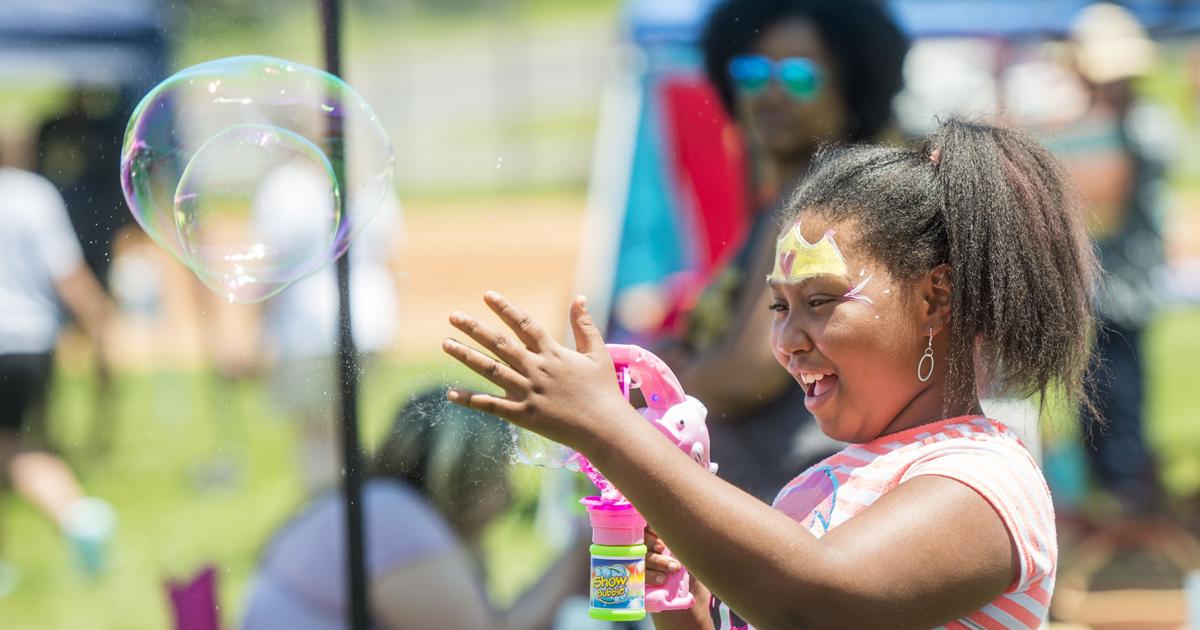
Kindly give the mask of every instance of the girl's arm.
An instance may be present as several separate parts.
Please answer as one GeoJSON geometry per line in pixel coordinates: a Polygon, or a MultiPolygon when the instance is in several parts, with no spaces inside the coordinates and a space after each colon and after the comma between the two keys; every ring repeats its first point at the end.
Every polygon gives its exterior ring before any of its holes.
{"type": "MultiPolygon", "coordinates": [[[[689,589],[694,599],[694,603],[689,609],[656,613],[651,616],[656,630],[712,630],[713,626],[709,610],[711,592],[694,576],[690,576],[689,589]]],[[[666,548],[652,529],[646,528],[645,543],[649,550],[646,560],[646,584],[661,584],[669,574],[677,572],[679,568],[678,561],[663,554],[666,548]]]]}
{"type": "Polygon", "coordinates": [[[819,541],[802,525],[699,467],[632,409],[618,391],[612,363],[582,299],[572,305],[571,322],[579,352],[568,350],[549,337],[537,323],[496,293],[488,293],[485,300],[517,336],[516,340],[460,312],[451,316],[451,323],[501,358],[502,362],[448,339],[444,350],[506,391],[503,397],[462,390],[451,391],[451,400],[501,417],[582,451],[635,505],[693,574],[743,619],[762,628],[839,625],[844,626],[931,627],[977,610],[1002,593],[1015,579],[1014,548],[999,516],[982,497],[963,484],[943,477],[923,476],[907,481],[819,541]]]}
{"type": "Polygon", "coordinates": [[[872,506],[818,540],[804,526],[731,485],[704,472],[645,421],[627,426],[619,447],[604,445],[587,455],[657,529],[689,571],[740,616],[758,627],[932,627],[978,610],[1003,592],[1014,580],[1013,548],[1000,518],[983,498],[955,480],[930,476],[915,478],[877,500],[872,506]]]}

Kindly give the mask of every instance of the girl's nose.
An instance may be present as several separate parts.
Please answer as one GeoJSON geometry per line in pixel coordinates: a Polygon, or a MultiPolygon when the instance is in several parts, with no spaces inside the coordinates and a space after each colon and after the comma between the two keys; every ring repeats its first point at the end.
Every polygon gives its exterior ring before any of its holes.
{"type": "Polygon", "coordinates": [[[779,349],[786,354],[807,353],[813,349],[812,339],[797,318],[788,317],[783,323],[778,339],[779,349]]]}

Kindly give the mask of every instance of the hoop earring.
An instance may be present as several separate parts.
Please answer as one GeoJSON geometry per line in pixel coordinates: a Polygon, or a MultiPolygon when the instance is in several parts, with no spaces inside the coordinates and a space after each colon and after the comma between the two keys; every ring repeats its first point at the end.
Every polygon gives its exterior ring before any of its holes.
{"type": "Polygon", "coordinates": [[[933,331],[931,327],[927,347],[918,364],[917,371],[918,379],[922,382],[926,382],[931,378],[935,365],[934,356],[932,348],[933,331]],[[924,367],[927,359],[928,361],[928,368],[926,371],[924,367]]]}

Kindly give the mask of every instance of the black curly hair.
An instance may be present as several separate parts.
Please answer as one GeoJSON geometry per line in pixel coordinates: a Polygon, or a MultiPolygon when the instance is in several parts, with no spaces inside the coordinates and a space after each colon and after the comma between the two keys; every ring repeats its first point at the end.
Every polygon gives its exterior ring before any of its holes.
{"type": "Polygon", "coordinates": [[[948,120],[917,150],[867,145],[828,149],[818,155],[810,172],[783,212],[784,225],[791,225],[804,213],[813,212],[834,220],[855,220],[862,245],[879,259],[896,278],[913,279],[943,263],[951,268],[950,399],[963,400],[977,368],[996,393],[1023,396],[1044,392],[1053,385],[1063,385],[1068,396],[1089,405],[1083,391],[1095,328],[1093,297],[1100,269],[1080,212],[1058,164],[1048,152],[1023,133],[976,122],[948,120]]]}
{"type": "Polygon", "coordinates": [[[791,18],[802,18],[811,22],[819,33],[823,44],[835,61],[837,74],[849,114],[850,128],[846,130],[850,141],[866,141],[875,138],[891,119],[891,100],[902,87],[902,65],[909,46],[908,40],[879,2],[871,0],[726,0],[716,6],[708,16],[701,38],[707,76],[716,89],[727,112],[735,117],[735,91],[728,73],[728,64],[733,57],[749,52],[763,31],[773,24],[791,18]]]}
{"type": "Polygon", "coordinates": [[[368,476],[400,480],[424,496],[456,527],[461,515],[475,508],[480,502],[481,493],[494,491],[496,480],[503,480],[512,457],[513,437],[508,425],[496,417],[456,405],[446,400],[446,388],[433,388],[414,395],[396,414],[393,422],[368,467],[368,476]]]}

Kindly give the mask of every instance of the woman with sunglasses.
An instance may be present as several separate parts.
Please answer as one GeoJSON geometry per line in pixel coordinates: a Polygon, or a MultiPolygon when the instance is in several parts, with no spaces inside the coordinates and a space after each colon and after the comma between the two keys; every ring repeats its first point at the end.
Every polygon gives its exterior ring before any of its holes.
{"type": "Polygon", "coordinates": [[[686,390],[708,405],[715,461],[719,462],[722,477],[767,502],[783,484],[814,463],[841,447],[821,433],[805,408],[803,392],[793,387],[787,374],[779,371],[769,348],[759,342],[771,330],[770,293],[760,280],[769,273],[777,230],[773,212],[801,180],[819,146],[877,140],[890,128],[892,99],[902,86],[901,69],[909,43],[879,3],[868,0],[726,0],[712,10],[702,37],[706,71],[728,113],[739,123],[750,149],[757,191],[766,191],[740,248],[702,293],[680,338],[669,348],[659,349],[680,376],[686,390]]]}

